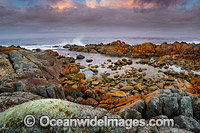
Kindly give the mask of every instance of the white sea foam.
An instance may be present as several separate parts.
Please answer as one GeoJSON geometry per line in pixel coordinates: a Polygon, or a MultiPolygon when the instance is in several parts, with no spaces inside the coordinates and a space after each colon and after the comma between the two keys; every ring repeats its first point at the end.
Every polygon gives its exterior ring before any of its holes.
{"type": "Polygon", "coordinates": [[[83,44],[81,40],[85,39],[84,38],[83,36],[79,36],[73,39],[71,44],[77,44],[75,45],[85,46],[85,44],[83,44]]]}

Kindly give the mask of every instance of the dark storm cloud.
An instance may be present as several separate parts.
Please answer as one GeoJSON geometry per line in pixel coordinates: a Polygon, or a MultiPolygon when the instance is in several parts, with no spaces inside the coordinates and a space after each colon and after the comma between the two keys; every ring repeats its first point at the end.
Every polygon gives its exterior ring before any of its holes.
{"type": "Polygon", "coordinates": [[[178,6],[176,5],[181,5],[186,4],[186,0],[133,0],[135,5],[136,4],[137,4],[141,6],[141,7],[145,7],[145,5],[150,4],[154,4],[154,8],[174,8],[178,6]]]}
{"type": "Polygon", "coordinates": [[[61,11],[52,7],[51,5],[64,0],[47,0],[46,6],[41,5],[37,5],[32,7],[21,9],[10,8],[4,4],[0,4],[0,30],[18,32],[34,32],[69,32],[73,31],[78,32],[81,30],[87,31],[94,30],[98,31],[105,30],[124,32],[123,30],[132,31],[138,30],[143,31],[159,30],[166,31],[172,30],[183,31],[183,32],[188,31],[188,29],[200,30],[200,6],[194,6],[194,8],[189,10],[184,8],[177,8],[173,9],[170,7],[174,7],[178,5],[184,4],[184,0],[134,0],[137,4],[143,7],[137,9],[123,8],[124,9],[118,8],[107,8],[100,5],[96,8],[90,8],[83,4],[74,2],[72,8],[66,8],[61,11]],[[148,8],[144,8],[145,3],[152,3],[158,6],[156,7],[148,8]]]}

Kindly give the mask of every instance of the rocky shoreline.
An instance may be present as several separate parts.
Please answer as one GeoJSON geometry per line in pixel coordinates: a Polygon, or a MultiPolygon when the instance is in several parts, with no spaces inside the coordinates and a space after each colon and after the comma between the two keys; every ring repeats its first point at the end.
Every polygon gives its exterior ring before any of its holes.
{"type": "MultiPolygon", "coordinates": [[[[47,98],[59,99],[63,102],[67,100],[77,104],[77,106],[94,106],[92,110],[94,113],[100,108],[104,108],[106,113],[113,113],[119,117],[127,119],[138,119],[165,118],[173,118],[175,121],[175,128],[153,128],[152,131],[170,131],[175,132],[184,129],[184,132],[190,131],[195,132],[200,132],[200,103],[200,76],[192,71],[200,71],[200,45],[188,44],[183,42],[181,43],[168,44],[164,43],[160,46],[150,43],[139,45],[133,47],[123,42],[118,41],[110,44],[88,45],[84,46],[70,45],[63,46],[72,51],[111,55],[118,56],[130,57],[130,59],[124,58],[114,62],[110,59],[100,66],[92,64],[93,59],[87,59],[86,62],[92,65],[85,66],[80,63],[76,63],[76,60],[81,60],[85,58],[83,55],[78,55],[76,58],[60,56],[57,52],[50,50],[41,51],[39,48],[31,51],[17,47],[0,47],[0,104],[3,107],[0,111],[0,119],[2,118],[2,122],[0,126],[6,126],[6,132],[13,128],[12,125],[5,125],[5,119],[13,119],[13,122],[17,122],[12,113],[5,118],[3,116],[7,114],[21,106],[27,106],[29,101],[33,103],[40,99],[41,102],[47,98]],[[166,76],[155,79],[146,76],[146,69],[131,67],[122,74],[115,72],[114,76],[110,78],[110,73],[102,73],[97,77],[99,67],[106,68],[112,71],[121,70],[125,66],[130,66],[133,62],[131,59],[132,57],[141,59],[136,63],[145,64],[158,68],[168,68],[172,65],[177,65],[188,72],[177,72],[169,70],[159,71],[166,76]],[[85,72],[92,71],[94,75],[90,78],[86,78],[85,72]]],[[[145,128],[135,129],[131,131],[140,130],[146,132],[145,128]]],[[[20,127],[19,131],[24,129],[24,127],[20,127]]],[[[37,107],[41,106],[37,103],[35,103],[37,107]]],[[[31,131],[37,131],[34,127],[31,131]]],[[[115,128],[110,130],[115,131],[115,128]]],[[[60,108],[62,104],[57,107],[60,108]]],[[[4,131],[2,127],[0,130],[4,131]]],[[[86,129],[92,131],[93,129],[86,129]]],[[[32,115],[38,115],[34,113],[32,115]]],[[[69,115],[64,117],[70,117],[69,115]]]]}
{"type": "Polygon", "coordinates": [[[133,46],[130,45],[120,41],[119,39],[118,41],[106,44],[100,43],[102,44],[89,44],[85,46],[71,45],[68,44],[68,45],[63,46],[63,48],[69,48],[69,50],[74,51],[80,52],[99,53],[114,56],[118,56],[137,57],[144,57],[157,56],[161,56],[168,55],[173,56],[178,58],[190,60],[198,62],[200,61],[200,45],[198,44],[189,44],[185,42],[175,42],[171,44],[168,44],[165,42],[160,45],[158,45],[151,43],[145,43],[133,46]]]}

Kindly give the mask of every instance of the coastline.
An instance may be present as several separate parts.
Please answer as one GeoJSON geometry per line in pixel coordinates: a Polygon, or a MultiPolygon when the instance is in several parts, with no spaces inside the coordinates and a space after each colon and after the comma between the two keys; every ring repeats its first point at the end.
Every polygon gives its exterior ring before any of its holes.
{"type": "MultiPolygon", "coordinates": [[[[151,114],[151,108],[158,110],[160,113],[160,108],[171,108],[171,105],[164,107],[163,106],[158,108],[146,101],[150,101],[156,97],[161,98],[160,95],[168,94],[167,99],[161,102],[170,102],[172,96],[178,98],[177,102],[181,100],[186,96],[191,98],[191,103],[199,109],[198,100],[199,102],[200,92],[199,88],[200,79],[199,74],[195,74],[193,71],[199,72],[199,60],[200,46],[196,45],[183,43],[165,44],[159,46],[151,43],[146,43],[142,45],[132,46],[117,41],[110,44],[91,45],[81,46],[69,45],[63,46],[71,51],[92,53],[93,54],[106,54],[110,59],[104,59],[105,64],[95,64],[95,58],[90,59],[80,54],[76,58],[63,56],[59,53],[51,50],[47,50],[43,51],[39,49],[31,50],[22,49],[19,47],[0,47],[1,58],[1,62],[8,65],[2,65],[1,78],[1,97],[6,97],[5,93],[9,93],[13,95],[18,95],[20,102],[15,101],[10,103],[7,100],[9,106],[5,108],[2,112],[8,108],[18,104],[40,98],[56,98],[63,99],[83,105],[89,105],[95,107],[101,107],[118,114],[123,118],[125,118],[124,113],[127,113],[126,118],[133,117],[127,108],[132,108],[134,103],[135,104],[140,101],[136,106],[144,106],[148,108],[139,111],[138,109],[134,117],[142,118],[151,118],[160,115],[165,115],[168,117],[173,117],[181,115],[191,116],[191,112],[185,114],[173,109],[172,107],[171,114],[164,112],[161,113],[151,114]],[[150,69],[158,68],[158,74],[162,74],[166,76],[155,79],[147,76],[149,69],[141,68],[134,68],[136,64],[141,64],[145,66],[151,66],[150,69]],[[169,70],[170,65],[178,65],[188,72],[177,72],[169,70]],[[122,70],[122,73],[115,72],[112,77],[110,77],[111,73],[105,72],[98,74],[103,67],[112,71],[122,70]],[[20,100],[25,95],[29,95],[34,98],[24,100],[20,100]],[[76,62],[77,61],[84,60],[88,66],[76,62]],[[88,78],[86,71],[92,71],[92,76],[88,78]],[[120,55],[120,59],[112,60],[112,57],[115,57],[120,55]],[[180,94],[180,96],[175,96],[174,93],[180,94]],[[135,63],[134,58],[138,59],[135,63]],[[22,95],[20,92],[27,93],[22,95]],[[129,70],[125,69],[126,67],[130,68],[129,70]],[[176,113],[172,114],[174,110],[176,113]],[[160,70],[164,68],[165,70],[160,70]]],[[[191,119],[199,119],[198,111],[192,107],[188,107],[188,110],[194,110],[194,115],[191,119]]],[[[4,102],[8,99],[4,99],[4,102]]]]}

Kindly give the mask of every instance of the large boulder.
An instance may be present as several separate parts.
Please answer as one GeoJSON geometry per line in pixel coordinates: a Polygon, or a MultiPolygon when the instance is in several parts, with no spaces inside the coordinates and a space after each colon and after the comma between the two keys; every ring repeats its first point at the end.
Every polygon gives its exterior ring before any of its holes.
{"type": "Polygon", "coordinates": [[[200,124],[194,119],[193,118],[181,115],[179,116],[174,117],[175,127],[184,129],[195,132],[195,133],[199,133],[200,131],[200,124]]]}
{"type": "Polygon", "coordinates": [[[180,101],[180,114],[188,117],[193,117],[193,112],[192,99],[188,96],[183,96],[181,100],[180,101]]]}
{"type": "Polygon", "coordinates": [[[51,120],[51,118],[58,119],[58,118],[63,119],[76,119],[85,118],[90,117],[88,118],[93,118],[97,115],[97,118],[102,118],[106,115],[111,118],[120,118],[119,116],[113,115],[106,111],[105,109],[97,108],[96,109],[90,106],[76,104],[74,103],[62,100],[54,99],[43,99],[41,100],[37,100],[18,105],[5,111],[1,113],[0,114],[0,132],[25,132],[23,131],[30,132],[63,132],[65,129],[65,132],[124,132],[124,129],[122,129],[114,127],[100,127],[102,128],[96,127],[66,127],[62,126],[58,127],[44,127],[40,126],[39,121],[41,116],[48,116],[51,120]],[[23,120],[27,115],[31,115],[34,116],[35,120],[35,125],[32,127],[26,127],[23,120]]]}
{"type": "Polygon", "coordinates": [[[198,98],[197,96],[192,94],[183,92],[176,90],[170,89],[172,90],[166,89],[162,90],[158,90],[152,93],[145,96],[144,99],[146,106],[146,118],[150,118],[161,115],[165,115],[169,118],[173,118],[174,116],[183,115],[189,117],[193,117],[193,104],[197,106],[194,106],[195,114],[197,116],[199,116],[197,112],[198,112],[196,108],[198,108],[197,102],[198,98]]]}
{"type": "Polygon", "coordinates": [[[119,113],[122,118],[129,119],[141,119],[143,118],[143,114],[145,110],[145,104],[143,100],[139,100],[127,106],[121,110],[120,111],[119,113]]]}
{"type": "Polygon", "coordinates": [[[178,101],[176,97],[166,97],[168,96],[161,98],[163,100],[164,104],[163,110],[163,114],[167,115],[169,118],[173,118],[171,117],[178,115],[179,111],[179,106],[178,101]]]}
{"type": "Polygon", "coordinates": [[[146,116],[146,118],[150,118],[156,116],[163,114],[162,113],[163,104],[162,103],[158,97],[155,97],[151,99],[147,105],[146,116]]]}
{"type": "Polygon", "coordinates": [[[57,84],[50,84],[49,82],[49,84],[37,86],[37,94],[44,97],[49,98],[59,98],[64,99],[65,97],[65,95],[62,89],[62,86],[61,86],[57,84]]]}

